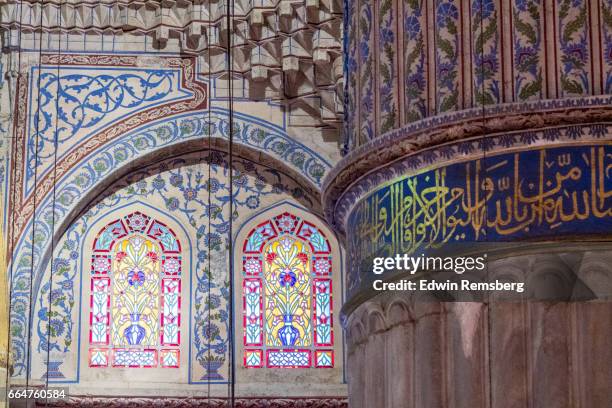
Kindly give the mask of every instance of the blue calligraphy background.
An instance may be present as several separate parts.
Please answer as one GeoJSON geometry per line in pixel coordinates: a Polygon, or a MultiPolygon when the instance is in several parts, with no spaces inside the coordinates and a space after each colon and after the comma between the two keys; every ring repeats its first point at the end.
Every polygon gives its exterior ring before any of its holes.
{"type": "Polygon", "coordinates": [[[381,187],[357,204],[350,216],[347,225],[349,260],[348,290],[350,296],[363,284],[371,281],[376,276],[372,272],[372,257],[420,253],[435,248],[444,248],[452,243],[499,242],[522,240],[562,240],[571,237],[598,236],[612,232],[612,144],[547,148],[488,156],[475,160],[453,164],[399,179],[381,187]]]}

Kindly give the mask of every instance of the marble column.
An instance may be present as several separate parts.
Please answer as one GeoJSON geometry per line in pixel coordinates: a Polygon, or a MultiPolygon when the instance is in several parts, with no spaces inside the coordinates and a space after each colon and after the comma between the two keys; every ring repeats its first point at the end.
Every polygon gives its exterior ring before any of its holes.
{"type": "MultiPolygon", "coordinates": [[[[482,302],[442,302],[402,292],[386,292],[363,302],[346,319],[349,390],[351,407],[435,408],[439,407],[494,408],[604,407],[612,406],[612,396],[608,388],[612,381],[612,349],[608,346],[612,334],[612,303],[608,291],[589,301],[563,301],[529,297],[537,295],[541,274],[554,274],[561,282],[566,274],[567,254],[555,255],[544,254],[512,257],[492,264],[492,272],[506,273],[510,268],[525,278],[529,292],[522,301],[490,298],[482,302]]],[[[607,279],[601,273],[604,262],[611,256],[609,251],[580,253],[578,262],[572,265],[578,280],[604,283],[607,279]]]]}

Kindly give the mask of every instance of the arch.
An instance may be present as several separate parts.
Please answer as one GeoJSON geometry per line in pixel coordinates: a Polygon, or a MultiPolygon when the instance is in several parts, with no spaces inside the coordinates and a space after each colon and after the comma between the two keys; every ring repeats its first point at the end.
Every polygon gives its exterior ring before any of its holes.
{"type": "Polygon", "coordinates": [[[410,306],[406,300],[393,298],[385,307],[385,316],[389,326],[393,326],[404,323],[413,321],[412,310],[411,312],[410,306]]]}
{"type": "MultiPolygon", "coordinates": [[[[87,307],[81,307],[74,319],[80,323],[77,331],[80,338],[76,377],[76,383],[104,387],[104,382],[99,380],[130,382],[136,386],[146,381],[167,382],[169,375],[180,382],[188,382],[192,367],[189,358],[193,333],[193,318],[190,307],[196,270],[195,256],[194,252],[196,244],[187,227],[176,214],[172,214],[150,203],[140,199],[134,199],[118,206],[106,207],[87,223],[81,239],[79,270],[81,274],[79,301],[81,305],[89,305],[91,290],[89,279],[91,272],[91,256],[99,254],[94,250],[98,233],[118,219],[122,219],[127,230],[126,217],[136,213],[141,213],[151,218],[144,233],[151,227],[151,233],[155,234],[153,228],[157,225],[170,231],[180,245],[162,255],[180,256],[180,275],[164,274],[164,278],[179,278],[181,287],[181,301],[178,307],[181,317],[178,323],[180,331],[180,343],[175,346],[163,346],[160,341],[157,366],[151,367],[142,366],[139,370],[147,370],[147,376],[141,381],[139,376],[134,377],[135,364],[131,367],[112,364],[112,359],[107,367],[90,368],[89,350],[92,346],[89,341],[89,315],[87,307]],[[178,367],[163,367],[159,362],[161,349],[172,349],[177,351],[178,367]]],[[[124,348],[135,348],[133,345],[124,348]]],[[[109,352],[109,357],[113,357],[109,352]]]]}
{"type": "MultiPolygon", "coordinates": [[[[55,274],[53,281],[49,280],[50,267],[45,268],[44,278],[46,283],[33,301],[35,316],[31,323],[38,331],[37,347],[33,344],[27,355],[29,375],[36,379],[46,368],[50,383],[79,383],[91,381],[94,376],[96,385],[101,378],[109,378],[100,367],[89,369],[89,348],[99,348],[100,344],[90,345],[90,325],[91,277],[110,277],[111,273],[103,274],[93,272],[95,259],[102,255],[112,256],[112,249],[104,250],[96,249],[96,236],[118,220],[122,220],[125,227],[125,217],[138,212],[144,213],[157,223],[151,222],[150,226],[157,225],[172,232],[180,244],[180,251],[171,251],[170,256],[180,257],[181,274],[163,276],[167,278],[180,279],[181,301],[179,308],[180,345],[163,348],[181,350],[174,355],[179,358],[180,377],[188,378],[188,351],[192,329],[188,306],[193,278],[192,274],[194,265],[193,253],[194,244],[184,224],[176,216],[140,199],[134,199],[116,206],[97,206],[89,210],[87,215],[78,219],[59,243],[63,252],[54,253],[56,268],[68,270],[70,276],[55,274]],[[59,332],[48,333],[46,313],[50,313],[54,319],[62,319],[66,327],[59,332]],[[59,305],[55,301],[47,312],[49,300],[55,297],[63,299],[59,305]],[[49,356],[57,365],[46,364],[49,356]],[[45,351],[49,345],[50,356],[45,351]],[[42,294],[51,293],[50,298],[42,294]],[[62,267],[60,262],[66,262],[62,267]]],[[[124,376],[127,381],[131,378],[119,364],[113,368],[109,360],[107,366],[115,379],[124,376]]],[[[168,373],[165,367],[154,374],[161,382],[168,373]]],[[[160,255],[160,268],[163,260],[160,255]]],[[[13,347],[22,347],[14,343],[13,347]]],[[[101,346],[110,349],[110,345],[101,346]]],[[[111,357],[111,350],[106,354],[111,357]]],[[[177,376],[176,370],[172,375],[177,376]]]]}
{"type": "Polygon", "coordinates": [[[331,247],[325,235],[313,224],[289,212],[281,212],[270,220],[264,221],[251,230],[243,242],[242,254],[243,272],[243,317],[244,367],[294,368],[320,367],[333,367],[333,350],[320,349],[333,347],[332,266],[331,247]]]}
{"type": "MultiPolygon", "coordinates": [[[[73,261],[72,250],[83,246],[82,242],[83,230],[89,227],[94,218],[110,209],[117,209],[119,204],[141,200],[159,209],[165,220],[166,216],[176,220],[173,229],[177,230],[179,224],[187,230],[190,237],[194,240],[192,262],[195,267],[190,298],[198,304],[207,304],[206,261],[202,258],[208,250],[206,240],[212,239],[213,251],[217,251],[215,241],[224,234],[221,229],[228,218],[223,215],[211,224],[206,223],[207,211],[216,212],[229,196],[222,183],[227,175],[227,155],[217,152],[198,152],[176,158],[170,158],[135,172],[130,176],[116,182],[112,189],[104,193],[109,195],[97,204],[88,207],[82,217],[69,228],[65,238],[73,241],[67,250],[64,236],[55,246],[63,252],[54,252],[53,265],[65,260],[65,266],[61,269],[72,275],[83,262],[73,261]],[[198,175],[208,173],[200,167],[211,165],[211,190],[214,194],[211,207],[206,207],[208,190],[198,175]]],[[[217,274],[212,284],[214,292],[210,299],[215,315],[215,323],[209,327],[220,330],[221,337],[208,338],[208,325],[201,324],[206,318],[206,306],[192,310],[192,317],[189,379],[190,383],[223,382],[227,377],[229,339],[227,335],[232,319],[216,312],[225,308],[231,292],[225,286],[222,276],[217,274]],[[225,361],[221,367],[214,368],[209,358],[219,358],[225,361]]],[[[261,203],[276,203],[289,193],[294,194],[299,188],[295,181],[275,170],[241,159],[235,159],[234,168],[239,174],[236,179],[234,193],[241,192],[234,206],[242,214],[235,223],[239,225],[259,208],[261,203]]],[[[38,346],[58,345],[55,361],[67,358],[59,354],[66,353],[64,340],[75,342],[76,333],[71,338],[54,336],[48,341],[41,337],[47,330],[42,322],[42,334],[35,338],[38,346]]],[[[39,361],[45,358],[44,350],[34,350],[37,374],[41,365],[39,361]]],[[[45,295],[37,295],[42,301],[35,311],[37,315],[41,308],[47,305],[49,292],[45,289],[45,295]]],[[[63,363],[61,371],[68,376],[73,365],[63,363]]],[[[216,253],[214,264],[226,258],[226,254],[216,253]]],[[[62,285],[62,276],[53,280],[54,289],[62,285]]],[[[48,272],[40,286],[49,287],[48,272]]],[[[88,381],[83,372],[86,366],[80,368],[82,381],[88,381]]],[[[85,361],[87,350],[83,350],[81,360],[85,361]]],[[[81,338],[85,341],[89,333],[82,333],[81,338]]],[[[227,273],[227,269],[219,269],[220,273],[227,273]]],[[[92,227],[91,235],[98,231],[92,227]]],[[[78,313],[78,305],[72,314],[78,313]]],[[[84,294],[84,303],[89,298],[84,294]]],[[[61,274],[65,273],[55,268],[61,274]]]]}
{"type": "MultiPolygon", "coordinates": [[[[111,144],[101,146],[81,161],[76,163],[57,181],[55,200],[48,194],[40,198],[34,220],[24,209],[24,216],[19,218],[22,229],[13,253],[12,262],[16,265],[23,256],[32,253],[34,257],[34,268],[16,268],[11,280],[27,286],[33,285],[33,293],[37,296],[40,289],[42,275],[51,258],[51,242],[57,242],[72,223],[94,203],[99,195],[105,193],[116,180],[167,157],[179,156],[204,150],[229,151],[227,112],[216,108],[211,114],[202,111],[179,115],[149,124],[138,130],[124,134],[111,144]],[[51,212],[55,213],[55,225],[53,229],[44,221],[51,212]],[[37,239],[33,244],[29,242],[35,228],[37,239]],[[215,122],[214,126],[207,122],[210,118],[215,122]],[[145,148],[137,148],[140,142],[145,148]],[[164,132],[168,132],[169,137],[164,137],[164,132]],[[210,136],[202,137],[208,131],[210,136]]],[[[310,149],[292,139],[280,128],[261,120],[256,120],[241,114],[235,114],[235,128],[240,130],[239,135],[234,138],[234,156],[249,159],[275,168],[292,179],[310,196],[314,197],[313,202],[318,202],[320,180],[331,166],[310,149]]],[[[16,292],[15,302],[23,303],[27,311],[29,293],[16,292]]],[[[26,319],[16,323],[26,327],[26,319]]],[[[33,316],[34,308],[30,308],[30,315],[33,316]]]]}

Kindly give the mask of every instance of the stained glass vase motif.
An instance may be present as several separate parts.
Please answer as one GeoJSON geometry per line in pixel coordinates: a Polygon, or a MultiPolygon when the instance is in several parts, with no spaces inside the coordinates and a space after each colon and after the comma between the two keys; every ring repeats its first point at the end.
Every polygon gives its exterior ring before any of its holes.
{"type": "Polygon", "coordinates": [[[294,346],[299,338],[299,332],[292,324],[293,317],[290,315],[286,315],[284,318],[284,326],[278,330],[278,337],[284,347],[294,346]]]}
{"type": "Polygon", "coordinates": [[[163,223],[143,213],[136,211],[105,226],[94,241],[91,269],[91,282],[89,350],[89,366],[98,368],[107,367],[178,368],[180,364],[181,276],[181,245],[173,231],[163,223]]]}
{"type": "Polygon", "coordinates": [[[334,366],[334,344],[332,322],[332,260],[331,247],[324,233],[314,225],[290,213],[285,212],[254,227],[243,243],[243,314],[244,346],[243,365],[247,368],[330,368],[334,366]]]}
{"type": "Polygon", "coordinates": [[[132,323],[132,324],[125,329],[124,334],[126,340],[129,345],[137,345],[141,344],[146,333],[146,329],[138,324],[140,318],[140,314],[134,313],[129,315],[132,323]]]}

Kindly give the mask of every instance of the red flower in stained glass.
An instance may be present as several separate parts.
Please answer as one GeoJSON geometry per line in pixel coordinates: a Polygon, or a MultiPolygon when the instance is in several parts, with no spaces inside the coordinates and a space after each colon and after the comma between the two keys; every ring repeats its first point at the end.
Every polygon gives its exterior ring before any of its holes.
{"type": "Polygon", "coordinates": [[[306,265],[308,261],[308,255],[302,252],[298,254],[297,257],[302,263],[302,264],[306,265]]]}
{"type": "Polygon", "coordinates": [[[276,258],[277,257],[276,253],[268,253],[266,256],[266,260],[268,264],[272,264],[272,263],[276,258]]]}
{"type": "Polygon", "coordinates": [[[121,251],[116,254],[116,258],[117,262],[121,263],[122,261],[127,255],[125,252],[121,251]]]}
{"type": "Polygon", "coordinates": [[[325,315],[320,315],[318,318],[319,322],[322,324],[326,324],[328,320],[328,317],[325,315]]]}
{"type": "Polygon", "coordinates": [[[151,251],[147,253],[147,257],[154,263],[156,263],[158,260],[158,254],[154,252],[151,251]]]}
{"type": "Polygon", "coordinates": [[[128,278],[128,283],[132,286],[141,286],[144,284],[145,280],[145,275],[143,271],[138,269],[139,268],[136,268],[130,271],[129,271],[127,276],[128,278]]]}

